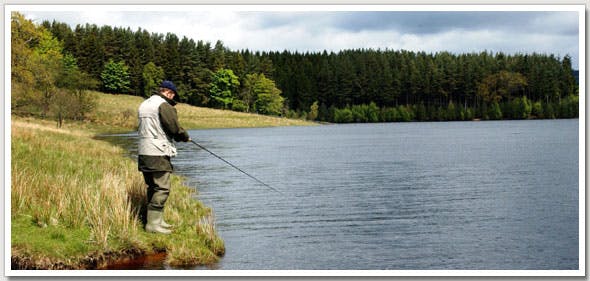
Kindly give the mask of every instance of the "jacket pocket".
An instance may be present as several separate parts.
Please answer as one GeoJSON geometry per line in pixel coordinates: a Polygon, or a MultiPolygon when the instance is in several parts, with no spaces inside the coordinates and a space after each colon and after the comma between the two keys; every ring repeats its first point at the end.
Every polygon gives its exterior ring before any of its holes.
{"type": "Polygon", "coordinates": [[[166,141],[165,141],[158,139],[153,139],[153,141],[152,141],[155,147],[160,151],[167,154],[169,151],[169,146],[166,141]]]}
{"type": "Polygon", "coordinates": [[[176,148],[170,144],[167,140],[155,139],[153,141],[155,147],[165,155],[170,156],[176,156],[176,148]]]}

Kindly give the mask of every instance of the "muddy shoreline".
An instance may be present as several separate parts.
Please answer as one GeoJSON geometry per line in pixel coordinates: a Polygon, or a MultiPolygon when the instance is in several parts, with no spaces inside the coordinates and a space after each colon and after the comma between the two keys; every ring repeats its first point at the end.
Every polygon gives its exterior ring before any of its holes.
{"type": "Polygon", "coordinates": [[[91,254],[74,263],[67,263],[63,261],[53,261],[48,258],[42,258],[35,260],[29,256],[23,255],[11,255],[11,269],[14,270],[118,270],[165,269],[166,250],[162,249],[154,249],[154,252],[147,253],[146,251],[139,249],[126,249],[126,250],[115,252],[106,252],[98,254],[91,254]]]}

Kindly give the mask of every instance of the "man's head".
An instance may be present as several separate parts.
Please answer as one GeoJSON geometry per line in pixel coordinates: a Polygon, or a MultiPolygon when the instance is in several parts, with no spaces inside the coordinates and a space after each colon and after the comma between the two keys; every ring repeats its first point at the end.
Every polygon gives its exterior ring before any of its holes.
{"type": "Polygon", "coordinates": [[[168,98],[172,100],[177,93],[177,91],[176,87],[173,82],[172,82],[168,80],[164,80],[161,84],[160,87],[160,93],[168,98]]]}

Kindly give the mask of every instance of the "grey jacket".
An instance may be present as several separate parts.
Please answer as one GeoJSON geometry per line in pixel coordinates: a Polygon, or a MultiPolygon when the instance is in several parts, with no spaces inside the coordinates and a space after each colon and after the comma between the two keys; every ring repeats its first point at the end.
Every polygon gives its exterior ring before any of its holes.
{"type": "Polygon", "coordinates": [[[176,156],[176,148],[173,141],[189,141],[189,134],[180,126],[178,121],[177,112],[175,108],[176,102],[165,97],[156,92],[155,94],[141,104],[139,108],[138,115],[139,124],[138,131],[139,136],[138,163],[138,169],[143,172],[169,171],[173,171],[173,167],[170,161],[170,157],[176,156]]]}

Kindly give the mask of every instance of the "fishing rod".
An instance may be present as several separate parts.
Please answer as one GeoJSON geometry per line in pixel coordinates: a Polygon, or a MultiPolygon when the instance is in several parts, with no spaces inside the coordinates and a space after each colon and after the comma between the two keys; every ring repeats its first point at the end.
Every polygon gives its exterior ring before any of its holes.
{"type": "Polygon", "coordinates": [[[191,139],[190,141],[203,150],[209,153],[234,168],[263,185],[272,190],[279,193],[283,194],[283,193],[267,184],[258,179],[239,168],[238,167],[219,156],[214,153],[191,139]]]}

